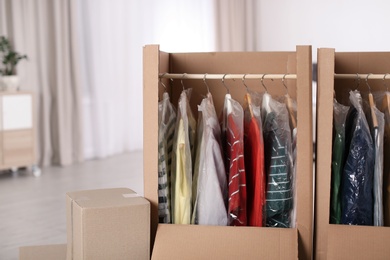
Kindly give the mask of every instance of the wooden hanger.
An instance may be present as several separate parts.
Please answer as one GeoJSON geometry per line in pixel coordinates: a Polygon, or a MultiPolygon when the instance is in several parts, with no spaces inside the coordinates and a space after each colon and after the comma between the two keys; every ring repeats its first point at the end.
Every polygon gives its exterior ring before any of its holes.
{"type": "Polygon", "coordinates": [[[244,98],[245,98],[245,99],[247,103],[248,107],[251,117],[252,118],[254,117],[253,113],[252,104],[251,95],[249,94],[249,90],[247,85],[245,83],[245,78],[246,74],[245,74],[242,79],[242,81],[244,85],[245,86],[247,91],[244,98]]]}
{"type": "Polygon", "coordinates": [[[374,128],[378,127],[378,121],[375,112],[375,104],[373,96],[371,92],[371,88],[369,84],[368,83],[368,77],[373,73],[369,73],[366,78],[366,83],[369,89],[369,93],[368,96],[370,109],[372,121],[372,124],[374,128]]]}
{"type": "Polygon", "coordinates": [[[291,97],[289,96],[288,89],[284,81],[284,79],[287,74],[285,74],[282,79],[282,82],[286,89],[286,104],[289,114],[290,118],[293,128],[295,128],[297,127],[297,123],[295,117],[295,115],[293,109],[293,101],[291,97]]]}
{"type": "Polygon", "coordinates": [[[390,92],[386,91],[382,102],[382,106],[383,112],[386,112],[390,114],[390,92]]]}
{"type": "Polygon", "coordinates": [[[384,97],[382,101],[382,108],[383,112],[386,112],[390,114],[390,92],[389,92],[386,84],[385,83],[386,76],[390,73],[386,73],[383,78],[385,86],[386,86],[386,89],[384,97]]]}

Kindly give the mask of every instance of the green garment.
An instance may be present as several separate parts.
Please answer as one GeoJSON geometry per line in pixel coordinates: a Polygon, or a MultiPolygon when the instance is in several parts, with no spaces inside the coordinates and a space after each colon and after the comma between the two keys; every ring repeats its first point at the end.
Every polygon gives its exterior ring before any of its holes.
{"type": "Polygon", "coordinates": [[[291,140],[286,140],[291,137],[290,132],[279,125],[275,112],[271,112],[266,115],[264,122],[264,136],[265,162],[267,177],[266,210],[266,225],[273,227],[290,227],[290,212],[292,208],[293,199],[292,196],[291,169],[291,162],[289,157],[291,152],[291,140]]]}
{"type": "Polygon", "coordinates": [[[331,192],[330,215],[330,224],[340,224],[341,220],[341,191],[340,193],[341,175],[344,167],[345,161],[345,122],[349,107],[341,104],[334,100],[333,115],[334,122],[333,129],[333,144],[332,159],[331,192]]]}

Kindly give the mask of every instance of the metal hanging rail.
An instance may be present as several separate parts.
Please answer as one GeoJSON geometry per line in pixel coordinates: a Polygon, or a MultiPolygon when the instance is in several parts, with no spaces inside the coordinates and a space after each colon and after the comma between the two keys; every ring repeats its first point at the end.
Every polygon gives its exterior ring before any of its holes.
{"type": "Polygon", "coordinates": [[[169,73],[160,73],[159,76],[160,78],[175,79],[203,79],[201,80],[210,79],[220,79],[218,80],[227,79],[243,79],[245,76],[245,80],[250,79],[296,79],[298,75],[294,74],[207,74],[209,73],[201,74],[191,74],[183,73],[179,74],[169,73]]]}
{"type": "MultiPolygon", "coordinates": [[[[362,74],[357,73],[353,74],[334,74],[334,78],[337,79],[362,79],[366,80],[367,79],[371,80],[374,79],[378,79],[385,80],[386,78],[386,76],[390,75],[389,73],[383,74],[371,74],[373,73],[366,74],[362,74]]],[[[390,77],[389,78],[390,80],[390,77]]]]}

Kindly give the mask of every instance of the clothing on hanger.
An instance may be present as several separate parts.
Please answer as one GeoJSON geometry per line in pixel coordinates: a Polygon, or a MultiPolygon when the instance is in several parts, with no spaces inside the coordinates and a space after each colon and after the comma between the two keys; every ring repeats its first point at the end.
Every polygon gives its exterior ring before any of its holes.
{"type": "Polygon", "coordinates": [[[265,217],[263,213],[265,205],[265,181],[264,158],[264,145],[262,133],[262,126],[260,108],[261,99],[258,93],[254,92],[249,92],[245,95],[244,112],[244,148],[245,166],[247,181],[247,206],[248,226],[263,226],[265,222],[265,217]]]}
{"type": "Polygon", "coordinates": [[[171,200],[170,196],[171,184],[171,174],[172,152],[173,146],[173,138],[175,129],[176,115],[175,109],[171,103],[168,92],[164,92],[162,101],[159,102],[158,107],[158,122],[159,126],[158,135],[158,190],[159,202],[158,207],[159,223],[171,223],[171,200]]]}
{"type": "Polygon", "coordinates": [[[376,120],[376,124],[373,124],[371,116],[371,113],[367,113],[367,118],[371,118],[368,121],[370,126],[372,139],[374,143],[374,165],[373,188],[374,209],[373,222],[374,226],[384,226],[383,209],[383,147],[384,125],[384,114],[378,110],[374,105],[371,109],[373,113],[375,113],[376,120]]]}
{"type": "Polygon", "coordinates": [[[211,94],[209,92],[198,107],[199,112],[198,121],[198,147],[193,186],[196,191],[192,193],[195,197],[194,210],[192,217],[192,224],[209,225],[218,225],[227,226],[227,209],[226,205],[228,193],[225,167],[222,154],[221,145],[221,133],[211,94]]]}
{"type": "Polygon", "coordinates": [[[330,219],[330,224],[340,224],[341,220],[341,179],[346,157],[345,146],[345,129],[346,117],[349,110],[349,106],[345,106],[339,103],[334,98],[333,105],[333,138],[332,157],[331,180],[330,219]]]}
{"type": "Polygon", "coordinates": [[[193,165],[195,136],[196,122],[189,106],[189,97],[192,90],[188,89],[182,91],[179,101],[179,106],[175,135],[174,150],[174,162],[172,176],[172,208],[173,224],[190,224],[191,220],[192,202],[192,171],[193,165]]]}
{"type": "Polygon", "coordinates": [[[247,226],[247,198],[246,177],[244,157],[243,132],[243,110],[240,104],[231,98],[229,93],[225,97],[222,120],[223,143],[225,142],[226,161],[225,165],[228,176],[228,193],[229,197],[228,202],[228,224],[232,226],[247,226]]]}
{"type": "Polygon", "coordinates": [[[291,227],[294,228],[296,227],[296,222],[297,204],[296,206],[297,198],[297,192],[298,192],[295,186],[297,176],[297,148],[297,120],[296,111],[297,113],[296,101],[294,100],[287,94],[285,98],[285,102],[289,113],[290,129],[292,129],[292,138],[291,136],[292,144],[292,166],[293,164],[292,171],[291,184],[293,196],[293,204],[292,209],[290,215],[290,219],[291,227]]]}
{"type": "Polygon", "coordinates": [[[383,168],[383,188],[384,222],[384,226],[390,226],[390,160],[386,158],[390,158],[390,100],[390,92],[385,91],[382,106],[382,111],[384,114],[384,140],[383,145],[384,149],[384,159],[385,157],[383,168]]]}
{"type": "Polygon", "coordinates": [[[350,91],[350,97],[351,107],[348,113],[346,121],[346,148],[347,155],[342,177],[342,188],[341,186],[342,198],[341,202],[342,210],[341,223],[353,225],[373,225],[373,183],[374,165],[375,161],[374,156],[374,146],[366,118],[363,112],[361,96],[359,91],[350,91]]]}
{"type": "Polygon", "coordinates": [[[266,205],[266,225],[273,227],[290,227],[290,214],[293,204],[293,196],[291,179],[292,169],[291,131],[289,125],[289,121],[288,112],[285,104],[280,103],[275,100],[266,92],[263,96],[262,109],[264,146],[265,154],[265,165],[267,180],[266,205]]]}

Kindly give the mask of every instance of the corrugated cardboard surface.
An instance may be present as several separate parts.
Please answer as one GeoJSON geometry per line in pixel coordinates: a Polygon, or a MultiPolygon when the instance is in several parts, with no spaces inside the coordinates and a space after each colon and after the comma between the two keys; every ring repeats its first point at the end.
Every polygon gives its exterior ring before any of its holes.
{"type": "MultiPolygon", "coordinates": [[[[318,77],[317,132],[316,177],[316,201],[315,214],[316,218],[315,237],[315,251],[316,259],[389,259],[390,253],[389,241],[390,241],[390,227],[372,227],[337,225],[329,224],[330,187],[331,175],[332,137],[333,113],[333,89],[338,101],[346,105],[349,104],[348,97],[349,91],[355,89],[358,84],[352,80],[334,80],[334,73],[343,74],[353,74],[358,73],[363,74],[374,73],[383,74],[390,71],[390,52],[365,52],[335,53],[334,49],[325,49],[318,49],[318,77]]],[[[385,89],[382,80],[370,80],[369,83],[373,92],[385,89]]],[[[363,79],[361,80],[359,90],[361,91],[363,99],[367,97],[368,89],[363,79]]]]}
{"type": "Polygon", "coordinates": [[[67,226],[68,242],[67,259],[149,259],[150,255],[150,203],[144,198],[139,196],[132,190],[125,188],[110,189],[92,190],[72,192],[67,193],[67,226]]]}
{"type": "MultiPolygon", "coordinates": [[[[176,73],[209,73],[226,74],[267,73],[280,74],[293,73],[298,75],[298,80],[286,80],[290,96],[298,100],[298,141],[297,145],[298,153],[297,159],[298,175],[296,183],[298,191],[297,215],[298,223],[297,222],[300,249],[299,253],[301,259],[310,259],[312,254],[313,206],[313,181],[312,170],[313,166],[312,129],[311,64],[311,46],[297,46],[297,52],[224,52],[202,53],[160,53],[158,44],[144,47],[144,180],[144,187],[145,197],[151,202],[152,212],[151,226],[152,234],[152,246],[158,223],[157,164],[158,130],[158,99],[163,90],[159,85],[158,75],[165,72],[176,73]]],[[[195,116],[197,116],[197,105],[206,94],[207,90],[202,80],[184,80],[185,87],[193,89],[190,103],[195,116]]],[[[226,89],[220,80],[207,80],[218,115],[222,107],[226,89]]],[[[242,103],[246,90],[241,81],[225,80],[233,98],[242,103]]],[[[281,80],[264,80],[267,90],[274,96],[284,96],[286,92],[281,80]]],[[[180,81],[175,79],[171,88],[166,80],[172,103],[176,106],[182,87],[180,81]]],[[[249,80],[245,81],[249,88],[261,92],[265,92],[259,80],[249,80]]],[[[240,235],[241,229],[236,228],[235,233],[240,235]]],[[[268,229],[263,228],[260,232],[268,233],[268,229]]],[[[238,245],[243,247],[243,242],[238,245]]]]}
{"type": "Polygon", "coordinates": [[[207,259],[226,259],[265,259],[269,260],[276,259],[298,259],[297,236],[297,229],[292,229],[270,228],[265,232],[261,229],[256,228],[242,227],[197,226],[193,225],[179,225],[159,224],[155,244],[153,251],[152,259],[156,260],[207,259]]]}
{"type": "Polygon", "coordinates": [[[57,244],[53,245],[49,245],[31,246],[20,247],[19,250],[19,260],[65,260],[66,258],[67,245],[65,244],[57,244]]]}

